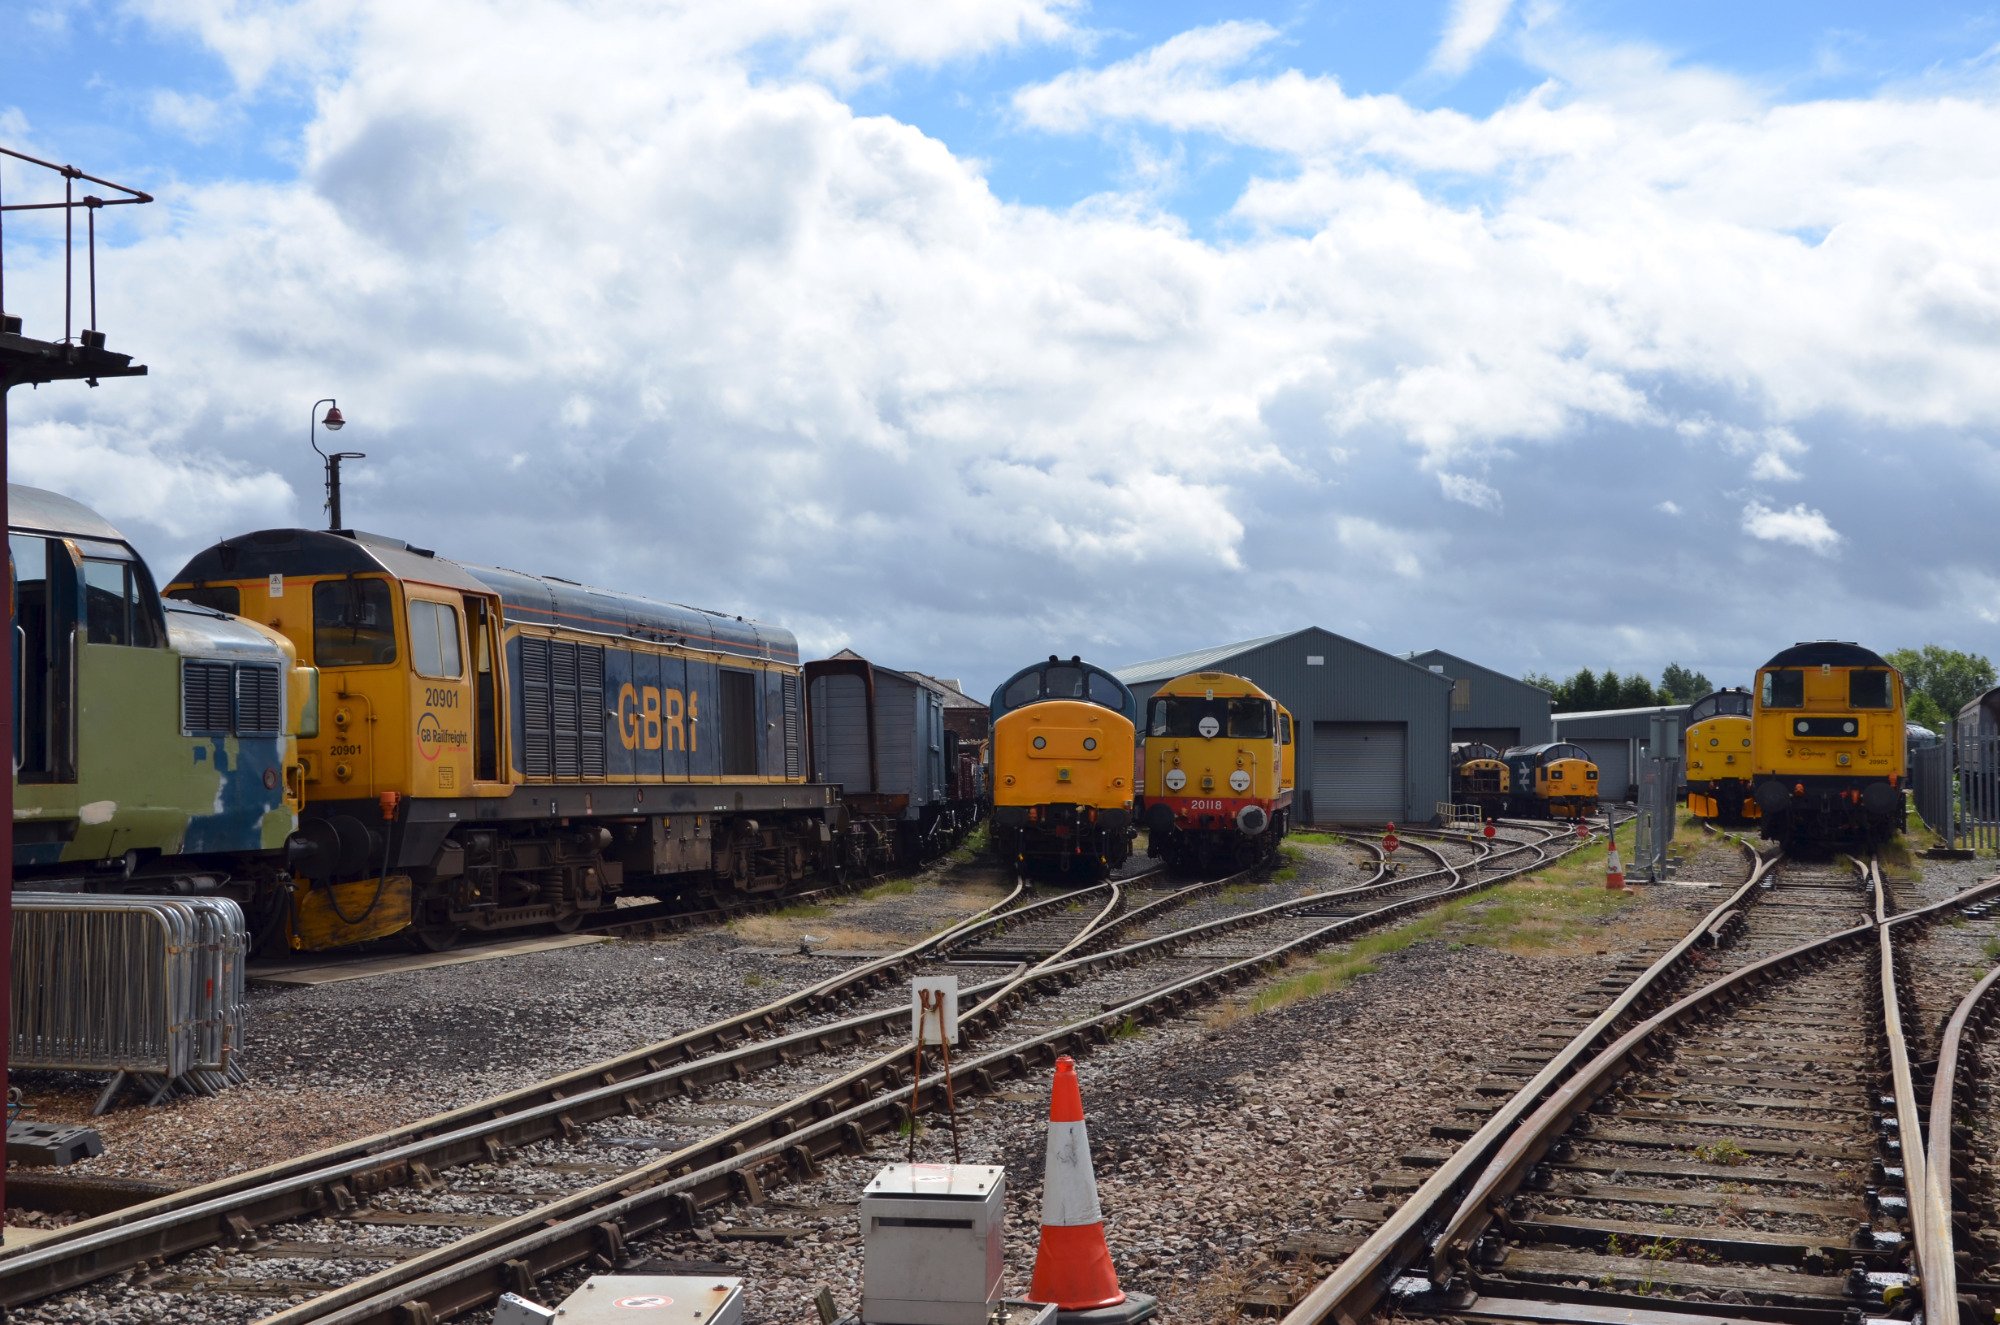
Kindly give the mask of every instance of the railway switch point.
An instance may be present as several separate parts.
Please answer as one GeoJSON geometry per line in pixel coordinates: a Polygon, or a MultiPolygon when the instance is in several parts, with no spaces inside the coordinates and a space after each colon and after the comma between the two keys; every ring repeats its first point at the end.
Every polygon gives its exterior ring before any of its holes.
{"type": "Polygon", "coordinates": [[[1005,1170],[995,1165],[902,1163],[886,1166],[866,1185],[858,1207],[864,1243],[862,1319],[869,1325],[987,1325],[1000,1294],[1004,1266],[1005,1170]]]}
{"type": "Polygon", "coordinates": [[[1057,1060],[1048,1125],[1041,1236],[1028,1297],[1058,1306],[1058,1325],[1124,1325],[1149,1319],[1157,1313],[1158,1301],[1144,1294],[1128,1294],[1121,1290],[1108,1247],[1095,1181],[1080,1090],[1073,1060],[1066,1055],[1057,1060]]]}

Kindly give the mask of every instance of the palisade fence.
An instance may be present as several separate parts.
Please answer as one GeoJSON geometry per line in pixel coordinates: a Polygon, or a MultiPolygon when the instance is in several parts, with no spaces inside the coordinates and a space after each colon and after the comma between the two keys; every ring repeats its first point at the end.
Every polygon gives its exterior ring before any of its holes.
{"type": "Polygon", "coordinates": [[[1947,849],[2000,851],[2000,735],[1961,735],[1952,724],[1947,724],[1937,745],[1909,751],[1909,778],[1918,813],[1947,849]]]}
{"type": "Polygon", "coordinates": [[[1665,882],[1670,868],[1668,850],[1677,827],[1681,773],[1681,726],[1678,717],[1658,716],[1651,718],[1649,739],[1642,745],[1635,772],[1638,791],[1633,858],[1625,864],[1628,879],[1665,882]]]}
{"type": "Polygon", "coordinates": [[[154,1103],[186,1093],[211,1094],[245,1077],[237,1058],[244,1041],[247,934],[243,910],[229,899],[16,892],[14,902],[11,1062],[13,1067],[113,1074],[93,1112],[102,1114],[129,1087],[154,1103]]]}

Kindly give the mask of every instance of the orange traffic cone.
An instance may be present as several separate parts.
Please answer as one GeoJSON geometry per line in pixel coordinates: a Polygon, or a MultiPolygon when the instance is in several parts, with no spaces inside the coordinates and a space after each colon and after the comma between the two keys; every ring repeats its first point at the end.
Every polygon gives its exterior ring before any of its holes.
{"type": "Polygon", "coordinates": [[[1624,872],[1615,837],[1609,839],[1606,870],[1606,890],[1622,890],[1625,886],[1624,872]]]}
{"type": "Polygon", "coordinates": [[[1158,1311],[1155,1298],[1122,1292],[1109,1252],[1095,1182],[1079,1085],[1072,1058],[1065,1056],[1057,1060],[1048,1121],[1042,1227],[1029,1296],[1032,1301],[1057,1305],[1059,1325],[1125,1325],[1151,1318],[1158,1311]]]}

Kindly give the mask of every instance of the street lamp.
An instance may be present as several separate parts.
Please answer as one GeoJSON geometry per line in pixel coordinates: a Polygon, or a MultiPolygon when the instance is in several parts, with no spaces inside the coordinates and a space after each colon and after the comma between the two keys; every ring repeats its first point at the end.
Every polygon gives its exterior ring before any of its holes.
{"type": "Polygon", "coordinates": [[[338,431],[346,424],[334,398],[324,398],[315,402],[309,415],[309,443],[325,462],[327,499],[326,508],[329,513],[328,530],[339,530],[342,526],[340,483],[340,465],[343,460],[365,458],[365,453],[342,451],[329,454],[319,448],[316,439],[317,426],[325,426],[330,433],[338,431]],[[329,406],[323,418],[317,417],[318,407],[323,404],[329,406]]]}

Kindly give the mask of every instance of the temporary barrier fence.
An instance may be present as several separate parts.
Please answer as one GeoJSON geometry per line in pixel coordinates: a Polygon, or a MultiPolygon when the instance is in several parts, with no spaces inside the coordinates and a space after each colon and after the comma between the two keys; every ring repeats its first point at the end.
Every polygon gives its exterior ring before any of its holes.
{"type": "Polygon", "coordinates": [[[17,1068],[112,1073],[94,1111],[103,1114],[125,1088],[135,1088],[153,1104],[183,1093],[210,1094],[244,1078],[238,1059],[244,1037],[247,934],[243,910],[229,899],[17,892],[14,901],[11,1062],[17,1068]]]}
{"type": "Polygon", "coordinates": [[[1909,784],[1920,816],[1948,850],[2000,851],[2000,736],[1961,734],[1948,723],[1937,744],[1909,750],[1909,784]]]}
{"type": "Polygon", "coordinates": [[[1470,832],[1479,832],[1485,822],[1480,806],[1467,804],[1463,805],[1437,801],[1435,808],[1435,817],[1438,825],[1448,830],[1470,832]]]}

